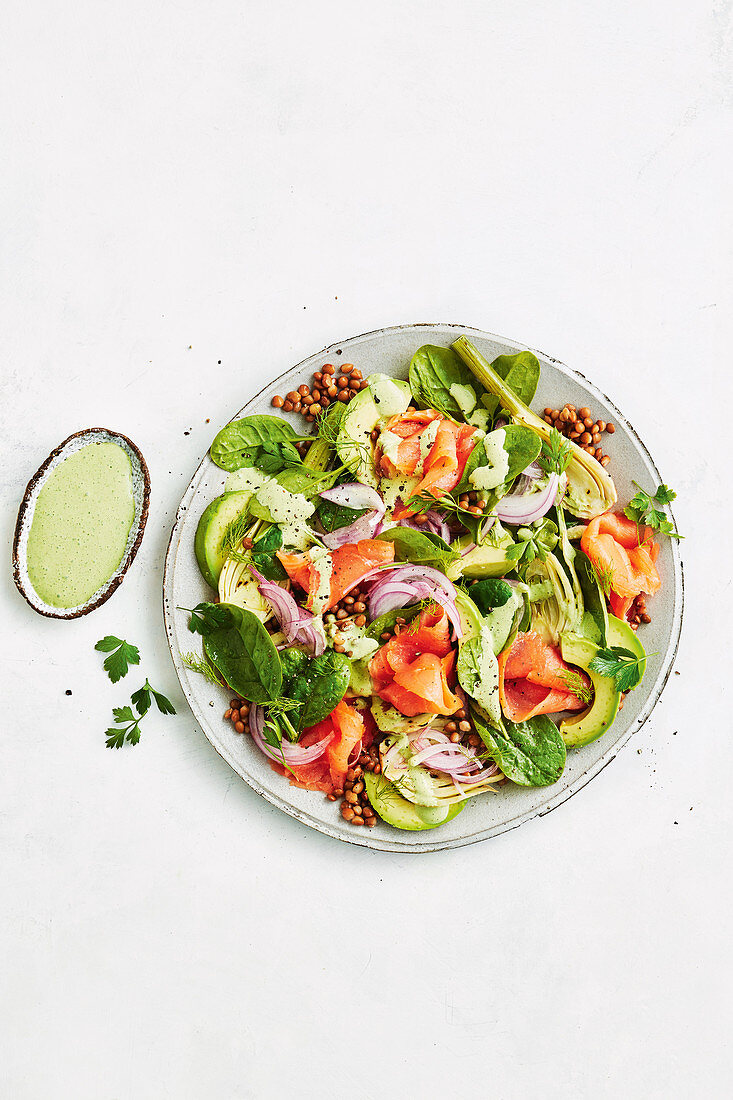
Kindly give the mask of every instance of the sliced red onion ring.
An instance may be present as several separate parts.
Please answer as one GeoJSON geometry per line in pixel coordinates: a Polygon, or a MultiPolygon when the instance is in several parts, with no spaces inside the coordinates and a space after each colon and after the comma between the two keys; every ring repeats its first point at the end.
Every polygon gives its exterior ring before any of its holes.
{"type": "Polygon", "coordinates": [[[419,531],[428,531],[441,537],[446,543],[450,543],[451,539],[451,533],[447,524],[441,515],[432,509],[424,513],[426,521],[422,523],[417,522],[414,517],[407,517],[400,520],[398,525],[419,531]]]}
{"type": "Polygon", "coordinates": [[[325,636],[320,623],[315,621],[312,614],[299,606],[292,595],[275,582],[268,581],[254,566],[250,565],[249,569],[258,582],[258,589],[271,606],[282,628],[287,644],[299,643],[307,646],[317,656],[325,652],[325,636]]]}
{"type": "Polygon", "coordinates": [[[279,763],[286,763],[294,766],[308,764],[321,757],[329,743],[333,740],[334,733],[329,733],[324,738],[312,745],[305,747],[283,741],[281,745],[282,752],[267,744],[264,739],[264,729],[265,713],[263,707],[254,704],[250,707],[249,720],[250,731],[255,742],[263,753],[271,759],[279,763]]]}
{"type": "Polygon", "coordinates": [[[356,482],[336,486],[319,494],[324,499],[338,505],[356,510],[371,509],[366,514],[356,519],[352,524],[323,535],[321,540],[331,549],[347,544],[374,537],[381,529],[386,507],[379,493],[373,488],[356,482]]]}
{"type": "Polygon", "coordinates": [[[495,514],[500,521],[516,525],[526,525],[544,516],[555,502],[559,485],[559,476],[553,472],[549,477],[547,487],[539,493],[526,494],[514,493],[502,499],[495,508],[495,514]]]}
{"type": "Polygon", "coordinates": [[[334,549],[346,544],[355,543],[361,540],[374,538],[379,532],[382,526],[383,513],[373,510],[360,517],[351,524],[328,533],[324,533],[321,537],[325,545],[330,549],[334,549]]]}
{"type": "Polygon", "coordinates": [[[358,482],[353,482],[336,486],[319,494],[322,498],[338,505],[356,510],[369,509],[385,512],[385,506],[381,496],[376,489],[358,482]]]}

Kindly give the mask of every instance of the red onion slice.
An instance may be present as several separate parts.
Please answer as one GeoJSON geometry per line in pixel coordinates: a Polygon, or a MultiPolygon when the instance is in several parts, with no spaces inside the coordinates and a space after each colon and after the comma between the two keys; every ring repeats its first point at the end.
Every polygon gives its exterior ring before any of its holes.
{"type": "Polygon", "coordinates": [[[419,523],[412,517],[402,518],[397,525],[424,532],[428,531],[439,536],[448,544],[451,542],[451,533],[447,524],[441,515],[433,510],[429,510],[423,514],[426,518],[426,522],[419,523]]]}
{"type": "Polygon", "coordinates": [[[363,539],[372,539],[381,531],[383,512],[373,510],[360,517],[351,524],[328,533],[324,533],[321,537],[325,545],[330,549],[335,549],[343,545],[357,542],[363,539]]]}
{"type": "Polygon", "coordinates": [[[357,482],[352,482],[336,486],[319,494],[323,499],[338,505],[356,510],[369,509],[366,514],[356,519],[352,524],[323,535],[321,540],[331,549],[347,544],[374,537],[379,533],[386,508],[381,496],[375,489],[357,482]]]}
{"type": "Polygon", "coordinates": [[[381,496],[376,489],[358,482],[353,482],[336,486],[319,494],[324,499],[341,506],[356,510],[367,509],[384,512],[385,506],[381,496]]]}
{"type": "Polygon", "coordinates": [[[288,644],[298,643],[306,645],[317,656],[325,652],[325,636],[320,623],[316,623],[312,614],[299,606],[292,595],[275,582],[268,581],[254,566],[250,565],[249,569],[258,582],[258,589],[272,607],[273,611],[281,626],[288,644]]]}
{"type": "Polygon", "coordinates": [[[265,712],[262,706],[254,704],[250,707],[249,721],[250,731],[255,742],[263,753],[271,759],[282,764],[284,759],[286,763],[294,766],[308,764],[321,757],[334,737],[334,733],[329,733],[323,739],[308,747],[303,747],[283,741],[281,745],[282,752],[267,744],[264,739],[264,730],[265,712]]]}
{"type": "Polygon", "coordinates": [[[553,472],[549,477],[547,486],[541,493],[523,494],[515,493],[502,499],[495,508],[495,515],[500,521],[520,526],[528,524],[544,516],[555,502],[559,485],[559,476],[553,472]]]}

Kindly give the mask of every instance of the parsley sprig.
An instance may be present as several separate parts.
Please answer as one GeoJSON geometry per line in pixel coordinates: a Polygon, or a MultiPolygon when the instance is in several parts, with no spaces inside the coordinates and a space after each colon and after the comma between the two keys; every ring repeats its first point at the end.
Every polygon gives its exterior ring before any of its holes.
{"type": "Polygon", "coordinates": [[[614,679],[617,692],[625,692],[631,690],[639,684],[643,675],[646,657],[639,658],[631,651],[623,647],[614,646],[600,649],[590,662],[589,668],[600,675],[614,679]]]}
{"type": "Polygon", "coordinates": [[[107,748],[121,748],[126,742],[134,745],[138,744],[140,737],[140,721],[150,709],[153,698],[159,711],[164,714],[176,714],[175,709],[168,698],[154,689],[146,678],[145,684],[131,695],[131,701],[137,713],[135,713],[130,705],[113,709],[113,714],[116,725],[109,728],[105,731],[107,748]]]}
{"type": "Polygon", "coordinates": [[[623,511],[626,516],[636,522],[638,526],[646,525],[674,538],[681,538],[670,519],[662,509],[676,499],[677,494],[662,483],[652,497],[636,481],[632,482],[639,490],[623,511]]]}
{"type": "Polygon", "coordinates": [[[103,662],[103,666],[111,681],[115,683],[127,674],[130,665],[138,665],[140,661],[139,651],[137,647],[125,641],[114,636],[106,636],[98,641],[94,647],[96,651],[104,652],[109,654],[103,662]]]}
{"type": "Polygon", "coordinates": [[[536,462],[547,475],[554,473],[561,475],[565,472],[572,456],[570,441],[555,428],[552,428],[549,433],[549,440],[543,439],[540,454],[536,462]]]}

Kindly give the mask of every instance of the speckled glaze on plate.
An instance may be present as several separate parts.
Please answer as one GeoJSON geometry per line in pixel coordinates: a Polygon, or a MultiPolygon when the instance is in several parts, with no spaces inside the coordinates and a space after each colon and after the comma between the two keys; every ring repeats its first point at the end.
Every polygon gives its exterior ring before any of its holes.
{"type": "MultiPolygon", "coordinates": [[[[193,637],[187,629],[188,614],[177,609],[211,598],[211,591],[200,576],[194,554],[194,537],[199,517],[209,502],[223,491],[226,475],[205,456],[183,496],[172,531],[166,559],[163,592],[165,626],[175,667],[185,696],[204,733],[223,758],[260,795],[301,822],[338,840],[386,851],[422,853],[483,841],[554,809],[576,793],[615,758],[619,750],[649,717],[671,672],[680,635],[683,606],[683,579],[679,548],[675,540],[662,538],[658,565],[663,581],[662,591],[649,603],[653,618],[642,635],[650,659],[642,686],[629,695],[611,730],[600,741],[569,751],[565,772],[557,784],[543,788],[523,788],[510,784],[469,801],[463,812],[444,826],[425,832],[402,832],[381,822],[373,829],[349,826],[341,818],[338,806],[319,793],[296,789],[274,772],[248,737],[236,734],[222,716],[230,695],[184,667],[179,654],[192,650],[193,637]]],[[[271,411],[271,396],[296,388],[325,363],[353,362],[366,377],[376,371],[405,378],[412,353],[425,342],[447,346],[465,332],[488,360],[526,347],[467,326],[425,323],[378,330],[331,345],[273,379],[232,418],[271,411]]],[[[616,434],[603,438],[621,503],[633,496],[633,479],[652,489],[663,480],[648,451],[629,422],[603,393],[577,372],[534,349],[542,367],[541,381],[532,407],[536,409],[572,401],[578,408],[589,404],[596,416],[615,423],[616,434]]],[[[305,423],[299,415],[284,415],[302,430],[305,423]]]]}

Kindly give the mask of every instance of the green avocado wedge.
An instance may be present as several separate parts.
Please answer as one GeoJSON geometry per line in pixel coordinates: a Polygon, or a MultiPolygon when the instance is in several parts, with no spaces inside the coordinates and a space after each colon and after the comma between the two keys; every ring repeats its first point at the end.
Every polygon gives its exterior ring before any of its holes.
{"type": "MultiPolygon", "coordinates": [[[[574,634],[566,633],[561,636],[561,650],[563,659],[570,664],[583,669],[590,678],[594,692],[593,702],[588,709],[571,718],[563,719],[560,725],[560,732],[567,746],[579,747],[597,740],[608,730],[617,715],[621,699],[621,693],[617,691],[614,680],[609,677],[601,676],[588,666],[599,650],[598,646],[586,638],[574,634]]],[[[630,625],[608,614],[606,637],[608,646],[618,646],[628,649],[644,662],[640,667],[643,675],[646,652],[630,625]]]]}
{"type": "Polygon", "coordinates": [[[369,379],[369,385],[349,402],[346,413],[341,418],[335,444],[341,462],[350,468],[358,480],[373,487],[377,487],[379,483],[372,459],[371,433],[383,416],[403,413],[407,408],[412,397],[408,383],[379,374],[372,374],[369,379]]]}
{"type": "Polygon", "coordinates": [[[225,493],[212,501],[203,512],[197,528],[194,544],[195,556],[203,577],[212,588],[216,589],[225,558],[222,546],[225,535],[229,527],[245,509],[252,494],[248,491],[235,491],[225,493]]]}
{"type": "Polygon", "coordinates": [[[453,819],[463,810],[465,802],[453,803],[445,807],[433,807],[419,806],[403,798],[392,783],[383,776],[366,772],[364,778],[367,793],[370,802],[377,814],[389,825],[407,831],[419,831],[433,829],[453,819]]]}

